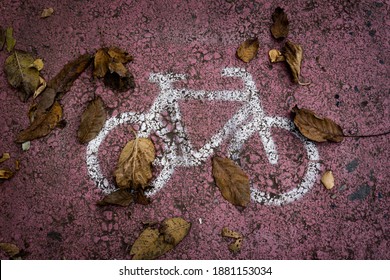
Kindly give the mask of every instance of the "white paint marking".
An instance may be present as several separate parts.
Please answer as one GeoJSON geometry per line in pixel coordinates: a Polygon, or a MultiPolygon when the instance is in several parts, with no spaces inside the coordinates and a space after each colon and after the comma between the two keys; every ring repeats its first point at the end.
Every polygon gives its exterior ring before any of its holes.
{"type": "Polygon", "coordinates": [[[302,143],[306,150],[309,163],[302,181],[299,185],[284,193],[273,195],[269,193],[260,191],[261,187],[252,182],[251,197],[256,203],[279,206],[290,203],[303,197],[313,186],[320,167],[318,150],[314,144],[306,140],[296,131],[292,122],[286,118],[265,116],[261,104],[256,86],[251,75],[241,68],[224,68],[221,76],[232,77],[240,77],[245,85],[243,91],[211,91],[180,89],[174,89],[171,84],[186,77],[183,75],[152,73],[149,80],[159,85],[160,93],[147,113],[126,112],[113,117],[106,121],[105,125],[97,137],[88,144],[87,151],[87,164],[89,175],[103,192],[109,193],[116,189],[101,172],[98,156],[99,148],[102,143],[111,130],[120,125],[130,125],[138,124],[140,128],[138,132],[138,137],[148,137],[153,130],[163,141],[163,156],[155,160],[154,165],[162,166],[162,170],[151,184],[154,188],[146,194],[152,196],[162,189],[170,179],[176,167],[190,167],[199,165],[209,158],[225,139],[231,138],[228,154],[232,159],[237,160],[244,144],[254,133],[258,132],[270,164],[277,164],[278,160],[277,148],[271,134],[271,127],[283,128],[294,134],[302,143]],[[217,133],[198,150],[193,147],[182,124],[180,109],[178,105],[178,100],[210,100],[241,101],[246,103],[217,133]],[[162,122],[160,116],[163,111],[167,111],[175,128],[174,132],[179,140],[177,144],[167,136],[168,130],[162,122]]]}

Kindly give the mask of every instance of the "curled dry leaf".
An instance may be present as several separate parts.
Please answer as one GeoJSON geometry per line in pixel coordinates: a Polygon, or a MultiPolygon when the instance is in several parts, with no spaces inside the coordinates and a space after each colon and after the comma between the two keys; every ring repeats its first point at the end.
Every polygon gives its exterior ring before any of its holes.
{"type": "Polygon", "coordinates": [[[310,110],[303,108],[299,109],[296,105],[292,110],[293,114],[295,112],[294,123],[298,128],[303,135],[312,141],[321,142],[331,141],[336,142],[340,142],[344,139],[344,135],[342,130],[340,126],[333,121],[327,118],[322,118],[316,115],[316,113],[310,110]]]}
{"type": "Polygon", "coordinates": [[[135,88],[135,84],[134,77],[130,72],[127,72],[126,76],[122,77],[117,73],[115,72],[112,73],[108,72],[107,73],[104,77],[104,84],[114,90],[119,92],[123,92],[134,89],[135,88]]]}
{"type": "Polygon", "coordinates": [[[9,243],[0,243],[0,250],[4,251],[10,258],[14,258],[16,256],[20,253],[20,249],[15,244],[9,243]]]}
{"type": "Polygon", "coordinates": [[[0,163],[4,162],[10,158],[10,154],[8,153],[3,153],[1,158],[0,159],[0,163]]]}
{"type": "Polygon", "coordinates": [[[253,59],[257,54],[259,47],[259,43],[258,38],[250,38],[252,39],[248,39],[241,44],[237,50],[237,52],[236,54],[238,58],[247,63],[253,59]]]}
{"type": "Polygon", "coordinates": [[[285,13],[283,8],[277,7],[272,15],[273,24],[271,27],[271,32],[274,38],[277,39],[287,37],[289,30],[289,23],[288,18],[286,13],[285,13]]]}
{"type": "Polygon", "coordinates": [[[56,101],[50,109],[50,110],[35,117],[33,121],[28,128],[20,132],[17,136],[16,142],[21,143],[43,137],[47,135],[60,123],[62,116],[62,109],[61,105],[56,101]]]}
{"type": "Polygon", "coordinates": [[[128,62],[133,60],[132,56],[131,56],[126,52],[117,47],[111,47],[109,48],[102,48],[97,51],[95,55],[94,64],[94,76],[99,77],[104,77],[104,84],[114,90],[122,92],[135,88],[134,76],[130,73],[124,65],[128,62]]]}
{"type": "Polygon", "coordinates": [[[82,113],[80,127],[79,125],[77,137],[79,142],[83,144],[88,142],[95,138],[99,133],[103,126],[106,120],[106,111],[104,105],[103,100],[98,96],[88,104],[84,112],[82,113]]]}
{"type": "Polygon", "coordinates": [[[6,180],[12,178],[14,174],[11,170],[7,169],[0,169],[0,179],[4,179],[6,180]]]}
{"type": "Polygon", "coordinates": [[[114,174],[118,187],[123,188],[132,188],[135,190],[139,188],[145,189],[148,185],[149,182],[152,177],[152,163],[155,158],[155,150],[153,142],[147,138],[136,138],[136,139],[129,141],[123,149],[120,155],[119,161],[114,174]]]}
{"type": "Polygon", "coordinates": [[[224,198],[234,205],[239,206],[246,207],[250,200],[250,191],[249,178],[247,174],[233,161],[227,158],[218,157],[214,157],[212,164],[212,170],[214,179],[224,198]]]}
{"type": "Polygon", "coordinates": [[[20,97],[22,101],[26,102],[29,97],[34,94],[40,83],[39,76],[39,72],[36,68],[30,66],[34,63],[34,59],[31,54],[23,51],[16,50],[5,60],[5,71],[7,78],[8,82],[14,87],[21,90],[20,97]]]}
{"type": "Polygon", "coordinates": [[[13,29],[12,27],[8,27],[6,30],[5,35],[6,39],[5,37],[7,51],[10,52],[13,50],[16,44],[16,41],[13,36],[13,29]]]}
{"type": "Polygon", "coordinates": [[[293,81],[301,85],[308,85],[311,83],[305,83],[300,81],[301,63],[302,63],[303,55],[303,50],[301,46],[297,44],[295,44],[289,41],[288,40],[282,50],[282,53],[285,58],[288,65],[291,71],[293,77],[293,81]]]}
{"type": "Polygon", "coordinates": [[[34,99],[38,97],[46,88],[47,84],[45,80],[40,75],[39,78],[40,83],[38,87],[34,93],[33,98],[34,99]]]}
{"type": "Polygon", "coordinates": [[[48,87],[53,88],[56,94],[60,93],[64,94],[70,89],[74,82],[85,69],[89,66],[92,61],[92,56],[88,54],[84,54],[66,64],[61,70],[53,79],[48,82],[48,87]]]}
{"type": "Polygon", "coordinates": [[[279,50],[273,49],[269,51],[269,54],[270,62],[272,62],[272,63],[285,61],[285,57],[283,56],[279,50]]]}
{"type": "Polygon", "coordinates": [[[54,13],[54,9],[50,7],[51,8],[46,8],[42,11],[41,16],[41,18],[45,18],[49,17],[54,13]]]}
{"type": "Polygon", "coordinates": [[[328,170],[323,175],[321,179],[322,184],[324,185],[326,189],[331,189],[335,186],[334,177],[332,173],[332,171],[328,170]]]}
{"type": "Polygon", "coordinates": [[[34,67],[35,68],[39,71],[41,71],[43,69],[44,65],[43,60],[39,58],[35,60],[34,61],[32,65],[30,65],[30,67],[34,67]]]}
{"type": "Polygon", "coordinates": [[[127,190],[129,189],[120,189],[118,190],[113,192],[106,196],[101,200],[96,203],[100,206],[111,205],[115,205],[124,206],[124,207],[128,206],[133,202],[133,198],[132,194],[127,190]]]}
{"type": "Polygon", "coordinates": [[[191,224],[180,217],[176,217],[174,218],[166,219],[164,220],[160,229],[157,229],[149,227],[144,230],[136,240],[131,248],[130,255],[133,255],[133,260],[149,260],[154,259],[164,254],[178,245],[184,238],[188,233],[191,227],[191,224]]]}

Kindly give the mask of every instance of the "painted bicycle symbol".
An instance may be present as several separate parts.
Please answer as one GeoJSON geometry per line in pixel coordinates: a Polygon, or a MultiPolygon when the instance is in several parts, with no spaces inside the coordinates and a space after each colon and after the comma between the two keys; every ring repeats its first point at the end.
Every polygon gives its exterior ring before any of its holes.
{"type": "Polygon", "coordinates": [[[103,128],[97,137],[88,144],[87,151],[87,164],[89,175],[96,183],[99,188],[106,193],[112,192],[115,188],[102,173],[98,159],[99,147],[111,130],[120,125],[127,124],[138,124],[138,137],[147,137],[153,132],[163,140],[163,155],[157,158],[153,164],[162,167],[161,171],[151,183],[153,187],[146,195],[151,196],[160,191],[166,184],[174,173],[176,167],[190,167],[197,166],[205,162],[224,141],[230,137],[228,149],[228,156],[234,160],[238,159],[244,143],[255,133],[259,135],[270,164],[278,164],[278,152],[271,134],[272,127],[285,129],[297,137],[302,143],[307,153],[308,165],[301,181],[298,185],[276,195],[260,190],[260,186],[256,186],[256,182],[251,182],[251,199],[256,202],[267,205],[283,205],[299,199],[307,193],[314,185],[320,165],[318,151],[315,145],[301,136],[290,120],[282,117],[272,117],[265,115],[260,99],[259,93],[253,80],[251,74],[240,68],[226,68],[222,70],[222,77],[235,77],[243,80],[243,90],[228,90],[212,91],[181,89],[174,88],[172,84],[177,81],[186,79],[184,74],[171,74],[151,73],[149,81],[158,84],[160,92],[147,113],[124,112],[107,120],[103,128]],[[205,100],[240,101],[244,104],[224,125],[220,130],[199,149],[195,149],[189,139],[183,126],[178,101],[181,100],[205,100]],[[171,119],[176,125],[176,133],[182,141],[178,145],[167,137],[168,131],[162,120],[162,112],[168,112],[171,119]]]}

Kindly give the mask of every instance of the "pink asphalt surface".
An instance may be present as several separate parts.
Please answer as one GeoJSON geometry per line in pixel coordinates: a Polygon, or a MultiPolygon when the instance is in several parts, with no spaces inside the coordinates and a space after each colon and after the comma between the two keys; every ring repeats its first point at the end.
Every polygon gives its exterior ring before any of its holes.
{"type": "MultiPolygon", "coordinates": [[[[81,76],[61,101],[67,125],[64,129],[57,129],[47,137],[32,142],[30,150],[25,152],[14,141],[17,133],[28,125],[27,111],[30,103],[22,103],[7,82],[4,72],[0,72],[0,153],[7,152],[21,163],[21,168],[11,180],[0,183],[0,242],[14,243],[26,252],[25,259],[130,259],[129,248],[142,230],[142,222],[158,221],[179,215],[193,223],[189,235],[173,250],[159,259],[390,259],[390,215],[389,136],[366,138],[347,138],[341,143],[318,143],[322,173],[326,170],[333,170],[337,186],[330,191],[321,186],[319,174],[313,188],[299,200],[280,207],[262,205],[252,202],[245,210],[239,210],[222,198],[211,175],[211,158],[198,167],[179,168],[164,188],[153,197],[150,206],[132,205],[127,208],[110,206],[101,208],[95,204],[104,196],[88,175],[86,161],[86,145],[78,144],[76,136],[81,114],[94,93],[102,97],[107,107],[109,117],[128,111],[147,112],[160,91],[148,80],[151,72],[187,74],[187,80],[174,85],[183,88],[210,90],[241,88],[236,80],[221,78],[221,69],[225,67],[240,67],[251,73],[259,91],[265,112],[272,116],[290,117],[289,112],[295,104],[310,109],[339,123],[347,134],[374,134],[390,130],[389,100],[390,6],[389,1],[290,1],[284,7],[290,19],[290,40],[302,45],[304,52],[302,75],[312,85],[305,87],[292,84],[286,65],[269,63],[267,51],[284,45],[272,38],[269,30],[272,11],[281,3],[277,1],[52,1],[20,1],[0,0],[0,26],[13,26],[18,48],[31,52],[45,61],[43,75],[48,81],[69,61],[84,53],[92,53],[100,47],[114,45],[124,49],[134,56],[134,61],[126,66],[134,75],[137,86],[134,92],[116,93],[91,78],[91,67],[81,76]],[[247,65],[235,58],[236,49],[242,41],[255,36],[260,39],[259,55],[247,65]],[[220,236],[221,229],[226,226],[244,235],[242,250],[236,254],[229,253],[228,242],[220,236]],[[39,17],[44,7],[54,7],[55,13],[45,20],[39,17]]],[[[291,183],[298,182],[303,174],[300,157],[305,155],[301,142],[284,131],[274,128],[273,135],[281,157],[277,166],[268,165],[259,137],[254,136],[246,144],[241,155],[241,164],[255,181],[276,192],[287,191],[291,183]]],[[[190,140],[199,148],[241,107],[239,103],[220,101],[184,101],[179,103],[190,140]]],[[[121,149],[132,136],[119,128],[111,133],[101,146],[99,156],[104,174],[110,179],[121,149]]],[[[0,60],[3,65],[8,53],[2,50],[0,60]]],[[[13,159],[0,165],[13,168],[13,159]]],[[[228,141],[225,141],[218,154],[223,155],[228,141]]],[[[8,257],[0,251],[2,260],[8,257]]]]}

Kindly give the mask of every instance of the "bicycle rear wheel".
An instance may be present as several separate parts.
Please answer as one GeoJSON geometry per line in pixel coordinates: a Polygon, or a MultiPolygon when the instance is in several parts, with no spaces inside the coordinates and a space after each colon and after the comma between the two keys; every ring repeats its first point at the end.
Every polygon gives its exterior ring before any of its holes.
{"type": "Polygon", "coordinates": [[[320,167],[318,150],[314,144],[303,137],[295,128],[294,124],[288,119],[280,117],[265,117],[261,123],[253,121],[241,127],[235,134],[230,143],[228,150],[229,157],[236,161],[240,159],[242,150],[244,145],[255,133],[259,133],[266,153],[271,164],[276,164],[278,159],[277,150],[270,133],[271,127],[284,129],[292,133],[303,144],[307,157],[307,165],[303,177],[298,185],[290,187],[286,192],[274,193],[260,190],[265,186],[259,186],[258,182],[251,181],[251,197],[253,201],[261,204],[279,206],[287,204],[297,200],[301,198],[314,186],[320,167]]]}

